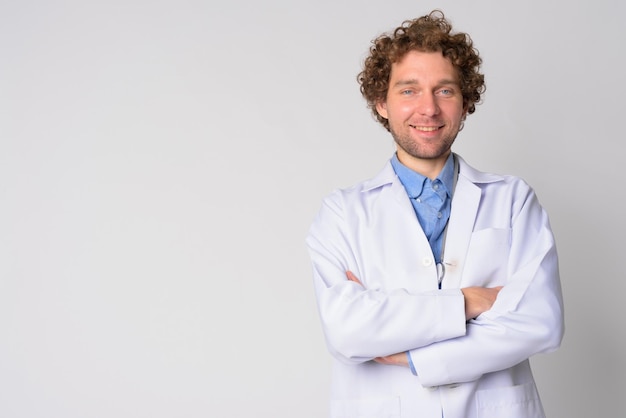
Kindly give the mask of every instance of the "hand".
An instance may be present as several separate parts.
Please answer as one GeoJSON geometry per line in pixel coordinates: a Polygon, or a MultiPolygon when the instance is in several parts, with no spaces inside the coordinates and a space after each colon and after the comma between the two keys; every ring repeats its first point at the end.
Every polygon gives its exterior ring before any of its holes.
{"type": "Polygon", "coordinates": [[[382,357],[378,357],[374,359],[375,362],[386,365],[392,365],[396,366],[409,367],[408,356],[409,355],[405,352],[399,353],[387,356],[382,357]]]}
{"type": "Polygon", "coordinates": [[[364,286],[363,285],[359,279],[350,271],[347,271],[346,274],[348,280],[351,281],[355,282],[362,286],[364,286]]]}
{"type": "Polygon", "coordinates": [[[461,289],[465,299],[465,303],[466,321],[475,318],[484,312],[490,309],[494,303],[499,292],[502,288],[502,286],[490,288],[476,287],[470,287],[461,289]]]}

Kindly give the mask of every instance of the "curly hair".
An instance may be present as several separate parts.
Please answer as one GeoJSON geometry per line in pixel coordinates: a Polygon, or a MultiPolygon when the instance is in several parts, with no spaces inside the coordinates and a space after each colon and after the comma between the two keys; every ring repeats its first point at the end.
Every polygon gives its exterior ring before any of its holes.
{"type": "Polygon", "coordinates": [[[416,50],[426,52],[441,52],[444,57],[450,60],[453,65],[458,71],[463,102],[468,114],[474,113],[476,104],[480,104],[481,96],[485,90],[484,75],[478,71],[482,61],[469,35],[465,33],[453,33],[451,25],[440,10],[434,10],[430,14],[411,20],[405,21],[390,34],[383,34],[372,41],[372,45],[369,50],[369,56],[365,59],[363,69],[357,76],[361,92],[374,116],[388,131],[390,123],[376,111],[376,104],[385,100],[388,92],[392,64],[400,61],[409,51],[416,50]]]}

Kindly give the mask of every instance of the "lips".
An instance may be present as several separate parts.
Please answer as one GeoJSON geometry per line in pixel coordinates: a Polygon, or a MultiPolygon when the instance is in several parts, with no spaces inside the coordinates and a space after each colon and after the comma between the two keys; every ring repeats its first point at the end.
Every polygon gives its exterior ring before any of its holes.
{"type": "Polygon", "coordinates": [[[432,132],[437,130],[441,128],[440,126],[426,126],[408,125],[415,129],[424,132],[432,132]]]}

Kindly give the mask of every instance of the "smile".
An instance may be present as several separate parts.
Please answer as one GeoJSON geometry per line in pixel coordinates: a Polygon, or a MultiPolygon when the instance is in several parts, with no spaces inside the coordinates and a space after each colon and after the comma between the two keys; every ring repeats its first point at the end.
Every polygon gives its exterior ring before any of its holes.
{"type": "Polygon", "coordinates": [[[437,126],[423,126],[409,125],[413,128],[420,131],[427,132],[432,132],[437,130],[441,128],[437,126]]]}

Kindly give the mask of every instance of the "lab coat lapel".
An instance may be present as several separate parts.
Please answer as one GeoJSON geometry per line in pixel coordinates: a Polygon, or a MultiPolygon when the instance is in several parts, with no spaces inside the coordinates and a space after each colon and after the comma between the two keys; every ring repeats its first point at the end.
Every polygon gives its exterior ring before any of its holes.
{"type": "Polygon", "coordinates": [[[448,226],[443,260],[446,268],[446,272],[442,284],[442,288],[457,288],[460,286],[462,273],[480,201],[481,195],[481,189],[466,177],[462,175],[461,171],[454,192],[451,209],[451,214],[448,226]]]}
{"type": "MultiPolygon", "coordinates": [[[[393,171],[391,164],[387,165],[393,174],[391,178],[390,192],[394,199],[394,205],[397,205],[396,210],[392,210],[391,213],[395,213],[393,221],[397,223],[398,228],[403,231],[405,236],[407,231],[413,231],[413,233],[408,233],[406,245],[407,244],[416,249],[415,254],[425,254],[423,253],[431,254],[430,245],[415,215],[415,211],[407,194],[406,190],[400,180],[393,171]]],[[[412,263],[416,260],[409,260],[412,263]]]]}
{"type": "Polygon", "coordinates": [[[406,272],[406,283],[398,282],[401,287],[417,292],[427,291],[437,289],[438,284],[437,277],[437,271],[433,253],[427,238],[418,220],[411,202],[401,181],[396,177],[389,191],[394,195],[391,204],[397,209],[389,211],[392,215],[391,223],[395,225],[393,229],[397,232],[397,237],[402,237],[395,251],[402,256],[396,258],[394,268],[395,272],[406,272]]]}
{"type": "Polygon", "coordinates": [[[384,221],[379,222],[380,234],[389,237],[394,237],[394,263],[389,268],[396,272],[395,275],[401,276],[400,272],[406,272],[408,282],[401,285],[408,288],[423,291],[437,286],[437,275],[431,248],[415,214],[414,209],[404,187],[392,167],[388,162],[382,172],[377,176],[364,184],[364,192],[383,187],[384,189],[378,202],[382,202],[379,215],[384,221]],[[415,283],[415,267],[420,266],[420,283],[415,283]],[[425,278],[430,276],[430,280],[425,278]]]}

